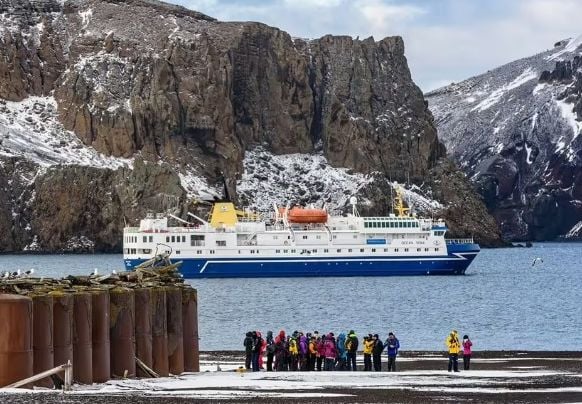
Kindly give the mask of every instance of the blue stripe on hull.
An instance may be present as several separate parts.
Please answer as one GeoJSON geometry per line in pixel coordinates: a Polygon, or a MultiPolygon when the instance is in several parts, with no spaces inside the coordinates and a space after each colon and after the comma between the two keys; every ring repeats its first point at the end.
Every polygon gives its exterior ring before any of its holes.
{"type": "MultiPolygon", "coordinates": [[[[471,251],[467,250],[446,256],[422,257],[313,257],[297,258],[251,258],[183,259],[180,271],[185,278],[223,278],[284,277],[361,276],[397,276],[420,275],[463,275],[478,252],[478,246],[476,250],[471,251]]],[[[145,260],[139,260],[125,259],[126,269],[131,269],[145,260]]]]}

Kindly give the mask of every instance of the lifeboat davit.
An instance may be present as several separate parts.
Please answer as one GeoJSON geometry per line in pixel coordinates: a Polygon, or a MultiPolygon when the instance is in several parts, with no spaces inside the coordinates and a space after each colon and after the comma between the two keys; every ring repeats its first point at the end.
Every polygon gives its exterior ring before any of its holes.
{"type": "Polygon", "coordinates": [[[318,209],[297,207],[293,207],[288,211],[287,218],[288,222],[293,223],[307,224],[314,223],[326,223],[328,216],[327,211],[323,209],[318,209]]]}

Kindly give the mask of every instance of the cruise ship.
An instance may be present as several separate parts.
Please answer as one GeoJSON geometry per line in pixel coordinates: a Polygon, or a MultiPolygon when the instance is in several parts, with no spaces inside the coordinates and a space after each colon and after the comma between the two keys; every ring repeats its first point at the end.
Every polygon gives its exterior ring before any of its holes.
{"type": "Polygon", "coordinates": [[[124,228],[123,249],[125,267],[130,270],[160,254],[165,254],[175,261],[181,261],[180,270],[184,278],[289,277],[442,275],[463,275],[481,248],[471,239],[445,239],[447,228],[444,220],[422,219],[409,214],[409,208],[404,206],[401,193],[396,194],[393,214],[381,217],[364,217],[359,215],[355,196],[350,199],[351,213],[344,215],[333,215],[324,209],[274,206],[272,214],[262,214],[236,209],[232,202],[214,202],[208,221],[188,212],[189,221],[172,215],[148,214],[138,227],[124,228]],[[168,219],[180,224],[179,226],[168,226],[168,219]]]}

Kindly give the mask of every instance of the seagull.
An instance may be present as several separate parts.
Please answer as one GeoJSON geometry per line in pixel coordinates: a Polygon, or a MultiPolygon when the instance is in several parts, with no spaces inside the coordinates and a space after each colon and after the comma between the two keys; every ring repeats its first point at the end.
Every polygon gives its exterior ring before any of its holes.
{"type": "Polygon", "coordinates": [[[112,274],[115,274],[113,275],[117,274],[117,272],[114,268],[114,270],[112,270],[112,274]]]}
{"type": "Polygon", "coordinates": [[[540,257],[536,257],[532,262],[532,267],[536,265],[539,261],[539,263],[543,263],[543,259],[540,257]]]}
{"type": "Polygon", "coordinates": [[[93,274],[91,275],[96,276],[98,275],[98,268],[94,268],[93,274]]]}

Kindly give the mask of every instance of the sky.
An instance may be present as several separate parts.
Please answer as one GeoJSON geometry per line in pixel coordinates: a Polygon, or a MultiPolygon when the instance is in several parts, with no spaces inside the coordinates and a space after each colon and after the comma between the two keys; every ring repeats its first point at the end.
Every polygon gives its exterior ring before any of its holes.
{"type": "Polygon", "coordinates": [[[404,39],[406,54],[413,79],[425,92],[487,71],[502,64],[552,48],[555,42],[582,34],[582,0],[262,0],[165,0],[198,11],[224,21],[258,21],[281,28],[296,37],[317,38],[327,34],[348,35],[362,39],[373,36],[377,41],[387,36],[400,35],[404,39]]]}

